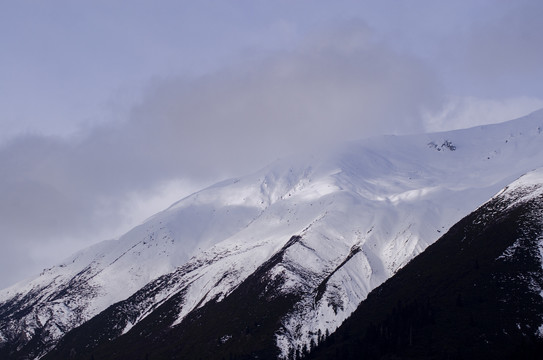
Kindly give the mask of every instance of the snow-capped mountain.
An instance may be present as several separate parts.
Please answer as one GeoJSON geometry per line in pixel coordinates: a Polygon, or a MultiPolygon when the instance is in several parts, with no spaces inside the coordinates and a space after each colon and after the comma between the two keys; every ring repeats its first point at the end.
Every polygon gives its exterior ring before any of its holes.
{"type": "MultiPolygon", "coordinates": [[[[387,136],[353,142],[323,154],[281,160],[249,176],[224,181],[181,200],[117,240],[104,242],[82,251],[61,264],[46,270],[35,278],[0,291],[0,353],[13,358],[33,358],[43,356],[69,331],[81,325],[97,327],[90,335],[73,332],[81,351],[90,351],[124,334],[130,335],[139,323],[153,321],[171,329],[187,329],[187,320],[206,307],[224,303],[249,281],[259,281],[270,298],[290,299],[288,305],[282,306],[275,327],[271,333],[279,355],[285,357],[294,349],[336,329],[368,294],[436,240],[454,224],[516,178],[532,169],[543,166],[543,115],[541,111],[524,118],[505,123],[449,132],[407,136],[387,136]],[[98,321],[105,313],[112,321],[98,321]]],[[[234,334],[223,333],[218,337],[225,346],[234,341],[234,334]]]]}

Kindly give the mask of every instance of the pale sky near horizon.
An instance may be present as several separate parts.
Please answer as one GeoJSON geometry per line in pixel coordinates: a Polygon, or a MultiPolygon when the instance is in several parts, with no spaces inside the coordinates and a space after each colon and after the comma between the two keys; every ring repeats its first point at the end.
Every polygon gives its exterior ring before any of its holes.
{"type": "Polygon", "coordinates": [[[276,157],[325,142],[332,143],[387,133],[397,134],[451,129],[509,120],[543,107],[543,2],[535,0],[482,0],[444,1],[264,0],[134,1],[0,0],[0,230],[0,289],[55,264],[74,251],[100,240],[116,237],[179,198],[224,177],[242,175],[262,167],[276,157]]]}

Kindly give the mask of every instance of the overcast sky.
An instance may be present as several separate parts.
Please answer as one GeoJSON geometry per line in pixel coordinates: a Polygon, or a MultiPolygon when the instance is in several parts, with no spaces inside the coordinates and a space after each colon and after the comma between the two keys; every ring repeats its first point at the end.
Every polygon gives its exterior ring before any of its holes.
{"type": "Polygon", "coordinates": [[[316,146],[382,134],[398,134],[458,128],[513,119],[543,106],[543,1],[475,0],[456,1],[421,0],[349,1],[289,0],[143,1],[139,0],[45,1],[0,1],[0,277],[0,289],[51,266],[78,249],[98,241],[116,237],[178,199],[221,178],[241,175],[258,169],[279,156],[316,146]]]}

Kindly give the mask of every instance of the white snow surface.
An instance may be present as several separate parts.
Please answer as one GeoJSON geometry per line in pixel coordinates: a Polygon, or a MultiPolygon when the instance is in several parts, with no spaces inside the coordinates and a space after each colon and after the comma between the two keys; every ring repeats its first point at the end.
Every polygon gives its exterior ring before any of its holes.
{"type": "MultiPolygon", "coordinates": [[[[159,276],[173,272],[172,281],[149,301],[137,322],[159,304],[181,290],[186,291],[176,324],[193,309],[214,298],[223,298],[283,246],[295,234],[302,238],[286,250],[284,260],[271,270],[271,276],[281,276],[285,281],[282,291],[303,294],[303,299],[283,321],[283,329],[277,335],[277,343],[285,357],[290,349],[317,339],[317,333],[333,332],[370,292],[436,240],[461,218],[474,210],[511,182],[530,170],[543,166],[543,110],[523,118],[504,123],[448,132],[406,136],[386,136],[349,143],[327,153],[280,160],[249,176],[224,181],[186,197],[116,240],[105,241],[82,251],[60,264],[44,271],[39,276],[0,291],[0,304],[32,294],[35,301],[31,312],[22,320],[12,321],[9,326],[0,327],[0,343],[9,336],[4,329],[23,328],[31,334],[39,327],[48,328],[53,343],[66,331],[93,317],[110,305],[126,298],[159,276]],[[326,280],[325,292],[317,299],[315,295],[317,286],[326,280]],[[73,289],[75,283],[77,291],[60,292],[64,288],[73,289]]],[[[543,171],[537,171],[517,181],[541,183],[543,171]]],[[[128,323],[125,332],[134,325],[128,323]]]]}

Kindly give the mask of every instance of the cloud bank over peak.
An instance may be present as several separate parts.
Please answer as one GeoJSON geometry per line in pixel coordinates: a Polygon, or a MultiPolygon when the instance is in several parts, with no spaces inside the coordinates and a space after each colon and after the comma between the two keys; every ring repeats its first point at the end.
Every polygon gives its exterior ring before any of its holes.
{"type": "MultiPolygon", "coordinates": [[[[422,131],[421,110],[439,107],[439,84],[431,71],[419,60],[396,52],[373,39],[371,31],[363,22],[352,22],[320,37],[314,36],[296,49],[259,55],[247,62],[198,77],[188,78],[178,77],[155,79],[147,88],[141,102],[133,108],[125,121],[99,125],[67,138],[26,135],[7,142],[0,149],[0,167],[5,175],[0,180],[0,225],[6,237],[21,239],[11,245],[21,254],[30,249],[42,249],[42,256],[47,256],[48,246],[65,240],[67,252],[116,229],[128,219],[137,219],[138,215],[126,213],[127,204],[139,193],[155,198],[159,190],[181,180],[185,189],[194,189],[194,185],[253,171],[278,157],[291,153],[382,133],[404,133],[422,131]]],[[[10,263],[1,258],[2,273],[6,272],[10,263]]],[[[179,186],[179,194],[169,194],[172,202],[184,193],[179,186]]],[[[3,252],[3,258],[14,252],[3,252]]]]}
{"type": "Polygon", "coordinates": [[[67,5],[64,0],[41,4],[24,0],[1,5],[0,37],[6,51],[0,62],[0,100],[3,113],[0,123],[0,220],[3,251],[0,256],[0,287],[34,273],[87,244],[118,235],[183,196],[217,180],[254,171],[278,157],[381,133],[397,134],[465,127],[516,118],[543,106],[543,22],[543,3],[537,0],[452,2],[439,0],[362,2],[351,0],[334,2],[316,1],[230,2],[204,1],[189,3],[167,0],[159,4],[137,1],[129,7],[109,1],[67,5]]]}

